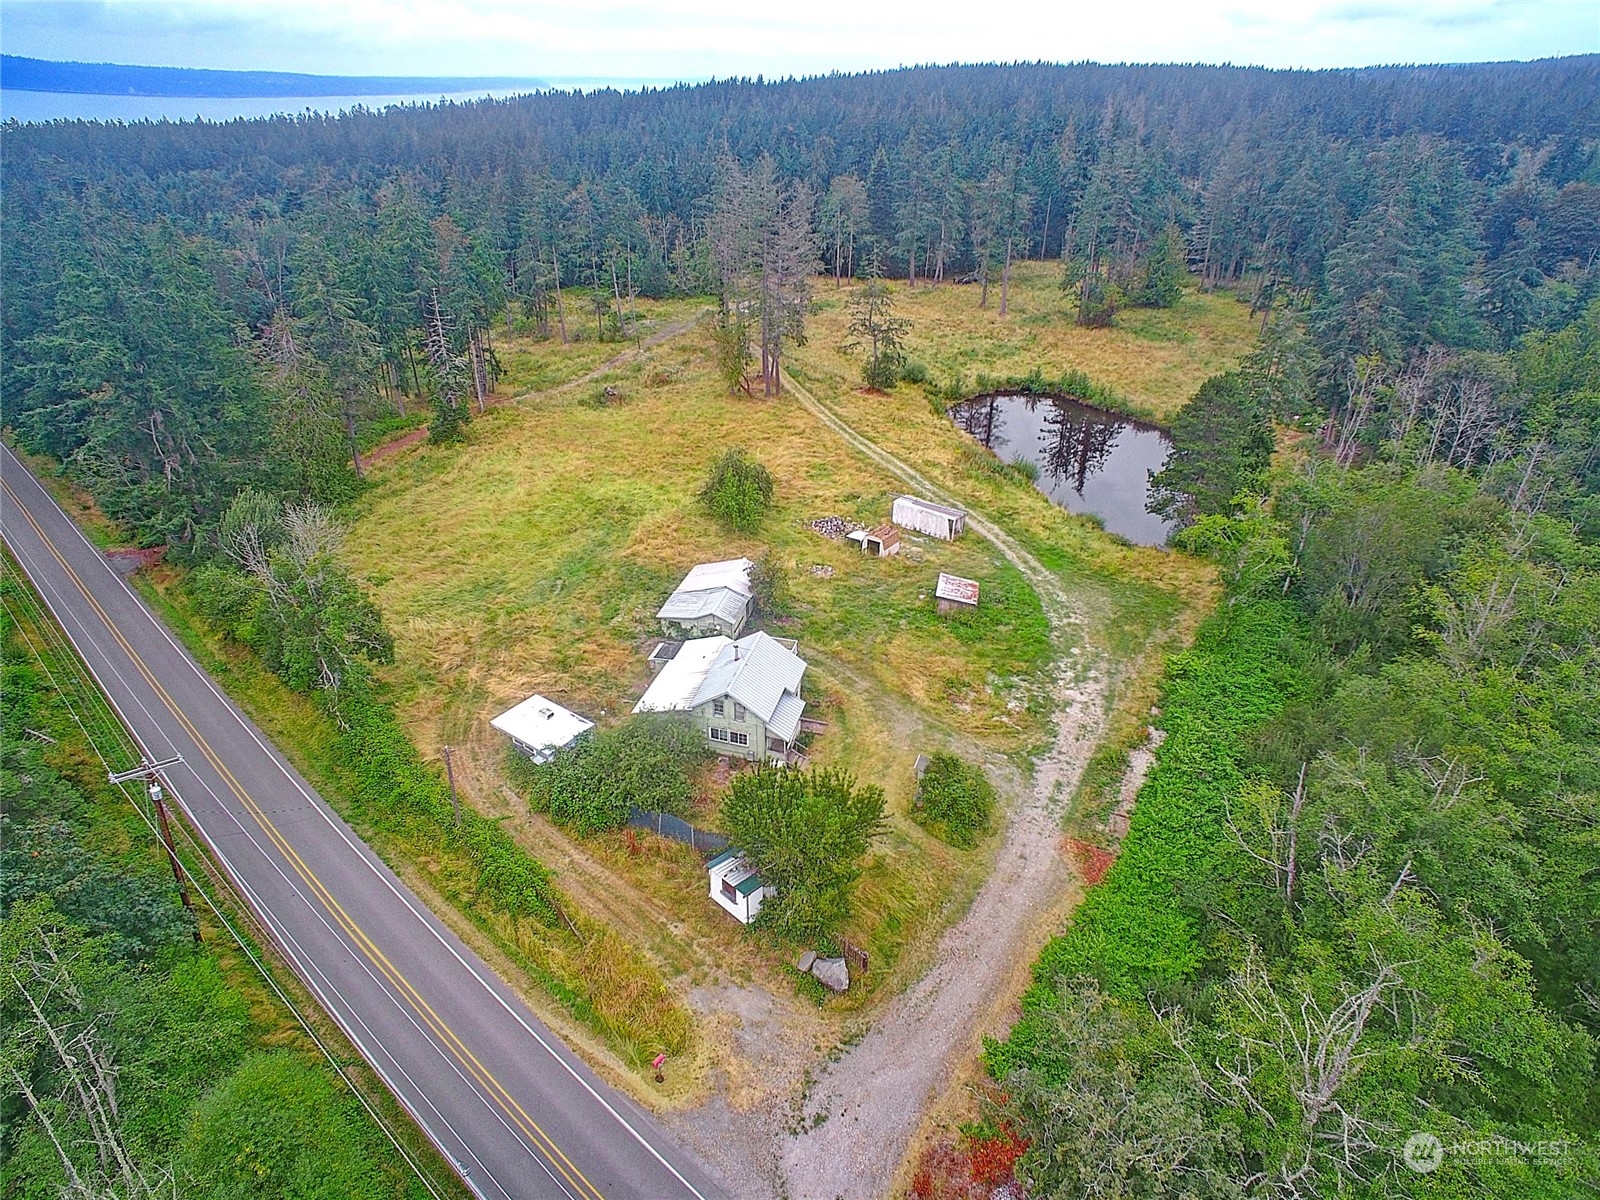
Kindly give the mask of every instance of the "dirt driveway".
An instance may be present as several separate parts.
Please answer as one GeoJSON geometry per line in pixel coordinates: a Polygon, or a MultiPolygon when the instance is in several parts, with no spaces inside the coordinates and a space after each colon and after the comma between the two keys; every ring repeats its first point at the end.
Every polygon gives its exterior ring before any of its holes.
{"type": "MultiPolygon", "coordinates": [[[[788,1068],[799,1077],[786,1101],[771,1093],[753,1105],[727,1094],[673,1120],[683,1134],[745,1187],[741,1195],[767,1194],[797,1200],[871,1200],[889,1194],[912,1142],[936,1102],[972,1063],[985,1033],[1003,1033],[1012,1018],[1012,1003],[1043,940],[1057,927],[1077,889],[1075,875],[1060,853],[1062,813],[1104,725],[1107,682],[1090,664],[1083,616],[1056,578],[1003,531],[973,514],[968,525],[995,544],[1035,587],[1052,625],[1063,662],[1054,683],[1056,736],[1051,751],[1038,761],[1032,786],[1010,814],[995,869],[964,916],[944,932],[928,970],[840,1049],[822,1057],[819,1070],[788,1068]]],[[[736,988],[697,997],[705,1008],[731,1014],[741,1031],[735,1050],[764,1046],[790,1063],[818,1059],[787,1032],[769,1004],[736,988]]],[[[851,445],[929,499],[954,502],[929,480],[857,432],[787,377],[789,394],[851,445]]]]}

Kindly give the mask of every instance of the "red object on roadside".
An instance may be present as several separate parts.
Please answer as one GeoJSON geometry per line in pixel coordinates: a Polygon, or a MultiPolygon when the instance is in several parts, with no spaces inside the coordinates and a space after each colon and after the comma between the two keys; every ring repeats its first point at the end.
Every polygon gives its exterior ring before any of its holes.
{"type": "Polygon", "coordinates": [[[659,1053],[652,1061],[652,1065],[655,1071],[660,1072],[668,1056],[664,1053],[659,1053]]]}

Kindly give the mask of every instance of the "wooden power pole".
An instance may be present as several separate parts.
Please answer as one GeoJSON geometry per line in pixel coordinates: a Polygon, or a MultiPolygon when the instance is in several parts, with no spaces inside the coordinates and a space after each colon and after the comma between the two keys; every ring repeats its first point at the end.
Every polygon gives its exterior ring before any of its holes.
{"type": "Polygon", "coordinates": [[[112,784],[121,784],[143,777],[156,815],[159,835],[168,858],[182,905],[193,920],[193,938],[198,945],[203,939],[197,916],[188,891],[183,868],[175,851],[168,814],[164,801],[164,792],[157,772],[182,762],[181,755],[169,759],[154,763],[147,761],[128,771],[110,773],[107,777],[112,784]]]}
{"type": "Polygon", "coordinates": [[[451,795],[455,824],[460,827],[461,821],[461,814],[458,795],[453,773],[452,747],[445,744],[442,748],[451,795]]]}

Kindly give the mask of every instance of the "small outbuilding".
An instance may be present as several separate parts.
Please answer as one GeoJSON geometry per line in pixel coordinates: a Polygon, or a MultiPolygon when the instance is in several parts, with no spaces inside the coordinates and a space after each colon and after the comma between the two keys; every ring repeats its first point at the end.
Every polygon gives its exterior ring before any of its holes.
{"type": "Polygon", "coordinates": [[[535,694],[491,720],[491,725],[507,735],[518,751],[537,763],[548,763],[558,750],[570,744],[582,734],[595,728],[593,722],[540,695],[535,694]]]}
{"type": "Polygon", "coordinates": [[[947,615],[953,612],[972,611],[978,607],[980,587],[978,582],[940,572],[935,593],[938,613],[947,615]]]}
{"type": "Polygon", "coordinates": [[[892,524],[887,523],[869,530],[859,530],[846,535],[849,539],[857,543],[863,552],[881,558],[891,557],[899,553],[901,548],[901,541],[899,533],[892,524]]]}
{"type": "Polygon", "coordinates": [[[744,925],[751,923],[758,914],[765,898],[776,894],[775,890],[764,885],[759,875],[738,850],[730,848],[708,862],[709,896],[744,925]]]}
{"type": "Polygon", "coordinates": [[[964,531],[968,515],[962,510],[909,496],[900,496],[894,501],[891,515],[893,524],[944,540],[953,540],[964,531]]]}
{"type": "Polygon", "coordinates": [[[647,661],[653,673],[659,673],[664,666],[675,658],[683,643],[664,638],[652,648],[648,656],[647,661]]]}
{"type": "Polygon", "coordinates": [[[750,573],[756,564],[746,558],[711,563],[699,564],[692,568],[657,613],[664,634],[670,637],[695,637],[720,636],[738,638],[751,612],[753,591],[750,573]]]}

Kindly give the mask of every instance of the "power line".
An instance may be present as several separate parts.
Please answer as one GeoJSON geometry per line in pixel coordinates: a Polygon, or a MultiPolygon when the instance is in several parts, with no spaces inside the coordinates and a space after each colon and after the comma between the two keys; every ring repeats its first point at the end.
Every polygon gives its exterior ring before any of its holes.
{"type": "MultiPolygon", "coordinates": [[[[187,881],[360,1104],[434,1200],[445,1200],[439,1188],[333,1053],[260,957],[172,846],[170,825],[165,836],[128,790],[132,780],[153,774],[153,768],[169,764],[151,764],[139,751],[137,741],[110,706],[71,647],[7,557],[0,565],[0,575],[15,581],[20,607],[31,609],[22,621],[0,590],[0,607],[4,607],[13,625],[91,749],[106,770],[109,783],[117,784],[125,799],[169,855],[185,907],[192,913],[184,885],[187,881]],[[91,720],[99,719],[101,739],[97,738],[49,664],[52,656],[63,670],[70,665],[83,708],[91,709],[91,720]],[[100,739],[113,743],[114,748],[141,765],[121,773],[110,766],[100,739]],[[30,625],[54,653],[48,656],[27,630],[30,625]]],[[[205,849],[185,824],[177,826],[199,861],[207,861],[205,849]]],[[[241,913],[251,912],[222,871],[216,877],[227,885],[241,913]]]]}

